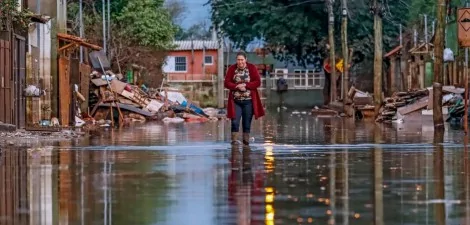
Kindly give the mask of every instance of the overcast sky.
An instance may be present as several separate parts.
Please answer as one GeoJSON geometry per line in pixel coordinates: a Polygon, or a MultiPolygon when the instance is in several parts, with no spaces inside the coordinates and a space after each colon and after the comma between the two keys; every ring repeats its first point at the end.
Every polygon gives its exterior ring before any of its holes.
{"type": "Polygon", "coordinates": [[[208,6],[202,6],[209,0],[183,0],[186,2],[187,12],[181,24],[183,28],[187,28],[193,25],[205,20],[209,22],[210,22],[210,7],[208,6]]]}

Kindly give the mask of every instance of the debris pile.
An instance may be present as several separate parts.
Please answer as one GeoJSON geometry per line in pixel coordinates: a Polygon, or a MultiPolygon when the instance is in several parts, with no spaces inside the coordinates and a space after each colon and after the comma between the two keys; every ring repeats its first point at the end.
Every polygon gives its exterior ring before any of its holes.
{"type": "MultiPolygon", "coordinates": [[[[211,108],[202,109],[198,106],[184,97],[184,95],[176,89],[163,88],[157,89],[152,89],[148,88],[144,85],[140,86],[127,82],[127,78],[120,74],[113,73],[111,69],[102,65],[109,65],[108,62],[101,62],[104,57],[96,56],[94,59],[90,53],[91,60],[93,65],[93,71],[90,75],[90,85],[88,101],[90,112],[80,112],[80,102],[77,102],[75,109],[75,126],[89,129],[112,126],[117,123],[120,126],[136,122],[144,122],[153,120],[157,120],[169,123],[214,121],[224,117],[225,112],[211,108]]],[[[76,88],[75,93],[77,97],[76,99],[84,102],[85,98],[76,88]]]]}
{"type": "MultiPolygon", "coordinates": [[[[404,92],[395,92],[391,97],[385,98],[383,103],[379,112],[380,113],[376,119],[377,122],[389,123],[394,121],[403,122],[404,117],[407,115],[420,110],[422,115],[432,115],[433,103],[433,90],[431,86],[429,88],[404,92]]],[[[452,114],[449,114],[450,113],[449,109],[455,108],[463,98],[464,88],[457,88],[453,86],[443,86],[443,114],[452,116],[453,114],[458,115],[459,109],[452,110],[452,114]]]]}
{"type": "Polygon", "coordinates": [[[203,122],[211,120],[217,120],[224,116],[218,110],[212,109],[203,110],[193,103],[190,103],[178,90],[170,89],[165,89],[158,92],[150,92],[148,89],[145,91],[136,85],[132,85],[120,80],[118,75],[113,74],[111,71],[106,71],[106,75],[102,75],[95,70],[90,76],[92,85],[90,96],[95,95],[90,98],[90,104],[93,108],[90,114],[82,114],[80,119],[87,123],[97,124],[101,126],[112,126],[115,120],[124,125],[134,122],[144,122],[150,120],[161,120],[165,122],[203,122]]]}
{"type": "Polygon", "coordinates": [[[423,108],[427,106],[428,102],[429,90],[427,89],[420,90],[404,92],[395,92],[391,97],[385,98],[376,121],[379,122],[389,122],[399,119],[397,116],[397,111],[401,115],[405,115],[407,114],[423,108]]]}
{"type": "Polygon", "coordinates": [[[349,89],[348,96],[352,101],[351,108],[353,112],[348,112],[347,114],[352,116],[354,112],[354,114],[355,118],[361,119],[365,117],[373,117],[375,108],[373,104],[373,98],[371,94],[357,89],[353,86],[349,89]]]}

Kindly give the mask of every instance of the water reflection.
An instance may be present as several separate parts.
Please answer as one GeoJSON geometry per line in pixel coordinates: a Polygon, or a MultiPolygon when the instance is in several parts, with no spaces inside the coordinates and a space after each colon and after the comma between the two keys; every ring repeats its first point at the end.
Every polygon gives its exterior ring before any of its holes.
{"type": "Polygon", "coordinates": [[[445,187],[445,182],[444,178],[445,170],[444,164],[445,158],[443,146],[441,144],[444,138],[444,133],[441,129],[437,129],[434,133],[434,139],[435,149],[433,155],[434,170],[435,188],[435,196],[436,203],[434,204],[435,216],[437,225],[443,225],[447,224],[446,222],[445,187]]]}
{"type": "Polygon", "coordinates": [[[234,147],[220,143],[228,139],[228,122],[197,124],[150,124],[145,126],[106,132],[78,143],[60,142],[58,146],[23,148],[4,148],[0,154],[0,224],[69,225],[108,224],[122,225],[133,224],[171,225],[176,224],[226,225],[265,224],[270,225],[313,224],[470,224],[470,168],[467,147],[447,145],[464,141],[463,136],[450,132],[436,132],[428,137],[426,132],[404,134],[393,127],[331,118],[320,119],[301,115],[291,115],[286,112],[255,123],[254,137],[258,140],[250,148],[234,147]],[[138,146],[159,145],[146,151],[138,146]],[[413,149],[401,143],[419,143],[413,149]],[[88,145],[103,146],[90,150],[84,150],[88,145]],[[192,143],[202,144],[202,148],[191,147],[192,143]],[[358,143],[369,143],[378,145],[352,145],[358,143]],[[382,143],[393,143],[396,145],[379,145],[382,143]],[[164,145],[176,145],[172,149],[164,145]],[[128,144],[128,150],[121,150],[128,144]],[[430,145],[420,145],[428,141],[430,145]]]}

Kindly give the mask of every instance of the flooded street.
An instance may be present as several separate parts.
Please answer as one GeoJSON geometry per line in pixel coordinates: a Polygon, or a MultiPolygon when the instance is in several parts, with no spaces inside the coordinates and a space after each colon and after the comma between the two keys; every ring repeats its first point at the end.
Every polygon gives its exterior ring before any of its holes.
{"type": "Polygon", "coordinates": [[[60,224],[79,225],[151,225],[167,225],[192,224],[196,225],[297,224],[470,224],[470,173],[469,150],[465,148],[463,132],[449,129],[443,134],[434,134],[431,123],[425,126],[410,122],[388,126],[337,118],[317,118],[304,114],[293,115],[289,112],[275,112],[254,123],[254,141],[250,148],[233,148],[228,144],[230,128],[229,121],[177,124],[150,123],[120,130],[107,130],[82,140],[57,142],[52,146],[14,147],[2,149],[0,161],[0,224],[19,225],[27,224],[38,225],[60,224]]]}

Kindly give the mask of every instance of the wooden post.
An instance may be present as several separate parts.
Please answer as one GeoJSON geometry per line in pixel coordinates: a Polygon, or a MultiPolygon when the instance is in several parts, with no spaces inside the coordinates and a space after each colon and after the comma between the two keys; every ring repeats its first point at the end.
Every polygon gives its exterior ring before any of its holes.
{"type": "Polygon", "coordinates": [[[446,0],[438,0],[437,9],[437,16],[436,14],[437,22],[436,31],[435,35],[434,44],[434,53],[435,57],[434,64],[434,72],[433,95],[433,119],[435,128],[444,128],[442,110],[442,94],[443,72],[443,54],[445,34],[445,20],[446,4],[446,0]]]}
{"type": "Polygon", "coordinates": [[[394,55],[390,57],[390,73],[389,90],[389,96],[393,96],[392,95],[396,90],[396,56],[394,55]]]}
{"type": "Polygon", "coordinates": [[[425,88],[425,61],[420,54],[419,59],[419,68],[418,66],[419,74],[419,88],[421,89],[425,88]]]}
{"type": "Polygon", "coordinates": [[[382,103],[382,74],[383,52],[383,43],[382,28],[381,7],[378,2],[378,0],[373,0],[374,24],[374,94],[375,112],[375,116],[379,115],[379,110],[382,103]]]}
{"type": "Polygon", "coordinates": [[[342,18],[341,35],[342,43],[343,65],[343,71],[342,82],[343,86],[342,90],[343,108],[345,112],[346,110],[346,105],[348,98],[347,91],[348,93],[349,87],[349,67],[348,69],[349,63],[349,56],[347,35],[348,19],[347,17],[348,13],[347,4],[347,0],[342,0],[342,18]]]}
{"type": "Polygon", "coordinates": [[[328,29],[328,33],[330,48],[330,61],[329,63],[331,68],[330,87],[330,102],[332,102],[336,101],[336,90],[337,92],[336,85],[337,85],[336,78],[336,71],[335,64],[336,66],[335,57],[335,51],[334,30],[334,23],[333,4],[333,0],[328,0],[327,2],[328,16],[329,20],[328,29]]]}
{"type": "Polygon", "coordinates": [[[457,82],[457,73],[458,57],[456,57],[454,62],[452,62],[452,83],[451,81],[450,85],[455,85],[457,82]]]}
{"type": "MultiPolygon", "coordinates": [[[[465,83],[464,87],[465,87],[464,106],[464,130],[465,134],[468,134],[468,93],[469,95],[468,90],[468,48],[466,48],[465,51],[465,60],[464,75],[464,79],[465,83]]],[[[465,139],[467,139],[466,137],[465,139]]]]}
{"type": "Polygon", "coordinates": [[[224,91],[224,71],[223,48],[223,39],[222,35],[219,35],[218,42],[218,52],[217,65],[218,65],[217,69],[218,73],[217,80],[217,100],[218,108],[224,108],[224,98],[225,100],[224,91]]]}
{"type": "Polygon", "coordinates": [[[418,76],[419,70],[419,60],[416,58],[420,56],[418,56],[414,55],[413,58],[414,58],[414,62],[412,63],[411,80],[411,89],[418,89],[420,85],[418,76]]]}

